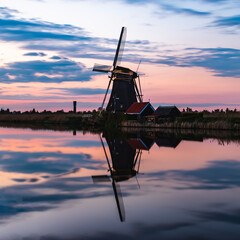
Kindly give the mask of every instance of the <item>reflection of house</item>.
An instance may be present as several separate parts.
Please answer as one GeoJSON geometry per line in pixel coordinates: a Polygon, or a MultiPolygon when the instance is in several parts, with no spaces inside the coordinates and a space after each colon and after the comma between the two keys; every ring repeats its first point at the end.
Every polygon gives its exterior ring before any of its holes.
{"type": "Polygon", "coordinates": [[[174,137],[172,137],[166,138],[168,137],[162,138],[163,137],[159,138],[155,140],[156,144],[160,147],[167,147],[176,148],[181,141],[182,140],[174,137]]]}
{"type": "Polygon", "coordinates": [[[134,103],[127,109],[126,114],[130,115],[139,116],[146,116],[152,114],[155,110],[149,102],[136,102],[134,103]]]}
{"type": "Polygon", "coordinates": [[[151,139],[147,138],[131,138],[126,140],[130,146],[134,149],[145,150],[150,150],[150,149],[154,143],[155,142],[151,139]]]}

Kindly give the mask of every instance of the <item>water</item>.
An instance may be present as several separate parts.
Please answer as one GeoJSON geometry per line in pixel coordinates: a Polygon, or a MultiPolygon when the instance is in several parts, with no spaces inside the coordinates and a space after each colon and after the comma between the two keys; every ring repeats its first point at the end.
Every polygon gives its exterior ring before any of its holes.
{"type": "Polygon", "coordinates": [[[181,138],[172,135],[164,136],[159,133],[157,137],[151,133],[147,136],[131,133],[130,138],[114,137],[105,134],[103,135],[78,132],[74,135],[69,131],[64,132],[45,130],[38,130],[6,128],[0,128],[0,239],[49,239],[53,240],[58,239],[240,239],[240,147],[238,138],[233,141],[199,136],[181,138]]]}

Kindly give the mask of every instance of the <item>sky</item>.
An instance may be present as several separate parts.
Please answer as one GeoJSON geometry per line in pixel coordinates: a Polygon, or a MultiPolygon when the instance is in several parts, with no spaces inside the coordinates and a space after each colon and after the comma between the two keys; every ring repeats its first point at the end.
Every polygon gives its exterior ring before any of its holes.
{"type": "Polygon", "coordinates": [[[98,73],[92,71],[94,63],[112,65],[118,40],[122,26],[127,27],[127,37],[121,65],[136,70],[140,61],[139,72],[145,101],[150,101],[155,108],[161,105],[175,105],[181,108],[191,107],[195,109],[236,108],[240,111],[240,14],[240,2],[236,0],[188,0],[184,1],[176,0],[169,1],[165,0],[104,0],[100,1],[92,0],[0,0],[0,108],[21,111],[35,109],[41,111],[45,109],[50,110],[63,110],[68,111],[72,109],[72,101],[78,101],[78,110],[88,110],[97,109],[101,104],[109,81],[108,74],[98,73]]]}

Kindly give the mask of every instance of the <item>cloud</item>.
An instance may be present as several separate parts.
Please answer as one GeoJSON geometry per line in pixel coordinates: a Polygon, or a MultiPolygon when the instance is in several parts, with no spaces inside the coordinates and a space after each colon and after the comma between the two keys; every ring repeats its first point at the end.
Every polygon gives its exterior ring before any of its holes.
{"type": "Polygon", "coordinates": [[[24,54],[24,56],[46,56],[46,54],[42,52],[31,52],[24,54]]]}
{"type": "Polygon", "coordinates": [[[7,66],[0,68],[0,82],[8,83],[15,82],[53,82],[74,81],[90,81],[91,77],[93,74],[91,70],[86,69],[83,64],[68,60],[53,61],[45,61],[37,60],[35,61],[14,62],[7,64],[7,66]]]}
{"type": "Polygon", "coordinates": [[[192,66],[203,67],[214,71],[215,72],[214,76],[229,77],[235,77],[240,78],[240,50],[238,49],[226,48],[205,48],[201,49],[195,49],[201,51],[197,53],[199,54],[198,55],[194,55],[183,58],[183,67],[186,63],[186,66],[192,66]]]}
{"type": "Polygon", "coordinates": [[[91,53],[95,50],[103,52],[111,51],[113,49],[101,46],[101,44],[106,43],[112,44],[116,42],[116,39],[108,39],[89,37],[88,35],[82,28],[73,26],[68,24],[57,24],[49,22],[41,21],[32,19],[32,20],[9,18],[4,17],[0,18],[0,39],[4,41],[21,42],[22,44],[22,48],[29,50],[52,50],[62,52],[66,55],[66,53],[79,53],[83,54],[87,53],[91,53]]]}
{"type": "Polygon", "coordinates": [[[202,0],[203,2],[214,3],[218,4],[222,2],[231,2],[228,0],[202,0]]]}
{"type": "MultiPolygon", "coordinates": [[[[0,18],[0,40],[14,42],[21,42],[21,49],[32,50],[37,52],[47,50],[67,57],[96,58],[100,59],[113,60],[114,55],[118,39],[112,39],[91,37],[81,28],[66,24],[57,24],[49,22],[33,20],[6,18],[0,18]]],[[[136,45],[148,45],[149,43],[145,41],[141,41],[137,42],[133,41],[129,44],[136,45]]],[[[60,60],[61,58],[56,55],[51,58],[53,60],[60,60]]],[[[26,56],[38,56],[34,53],[28,54],[26,56]]]]}
{"type": "MultiPolygon", "coordinates": [[[[153,0],[149,1],[139,0],[125,0],[126,3],[131,4],[147,4],[151,3],[156,5],[160,8],[159,9],[169,13],[185,15],[186,16],[190,16],[205,17],[212,14],[211,12],[201,11],[189,8],[183,8],[176,5],[178,4],[182,5],[181,4],[183,3],[179,1],[175,1],[175,5],[171,4],[170,5],[168,1],[161,1],[153,0]]],[[[209,1],[205,0],[207,1],[205,2],[211,2],[209,1]]],[[[162,12],[161,13],[162,15],[162,12]]]]}
{"type": "MultiPolygon", "coordinates": [[[[48,100],[55,99],[68,99],[70,95],[71,96],[78,96],[80,97],[84,95],[91,95],[104,94],[106,91],[106,89],[98,88],[56,88],[48,87],[43,90],[44,94],[46,95],[37,96],[30,94],[19,94],[11,95],[7,93],[7,91],[1,93],[0,99],[6,99],[25,100],[39,100],[50,99],[48,100]],[[57,90],[53,92],[52,90],[57,90]],[[50,90],[49,95],[48,93],[50,90]]],[[[29,91],[31,91],[31,88],[29,88],[29,91]]],[[[82,102],[78,104],[82,105],[82,102]]]]}
{"type": "Polygon", "coordinates": [[[6,7],[0,7],[0,18],[2,17],[6,18],[10,18],[14,17],[15,14],[19,12],[18,11],[13,9],[10,9],[6,7]]]}
{"type": "Polygon", "coordinates": [[[211,70],[215,76],[240,78],[240,49],[228,48],[186,48],[184,54],[180,56],[174,55],[176,56],[162,56],[157,59],[143,59],[143,61],[154,63],[163,64],[171,66],[188,67],[202,67],[211,70]]]}
{"type": "Polygon", "coordinates": [[[68,97],[66,96],[60,95],[58,91],[58,94],[59,96],[54,95],[54,96],[45,95],[37,96],[30,94],[16,94],[12,95],[8,94],[4,95],[2,94],[0,95],[0,99],[9,100],[51,100],[55,99],[53,100],[60,99],[68,99],[68,97]]]}
{"type": "Polygon", "coordinates": [[[213,22],[213,25],[217,27],[235,27],[240,28],[240,15],[236,15],[234,16],[226,17],[222,17],[218,19],[213,22]]]}
{"type": "MultiPolygon", "coordinates": [[[[84,95],[91,95],[104,94],[106,91],[106,89],[96,88],[53,88],[49,87],[51,88],[46,88],[41,92],[45,93],[40,96],[36,96],[30,93],[28,94],[15,94],[13,95],[8,93],[7,91],[1,92],[0,99],[13,100],[55,100],[59,99],[64,100],[64,99],[68,100],[70,95],[71,97],[76,96],[80,97],[84,95]],[[57,90],[55,92],[51,91],[53,90],[57,90]]],[[[31,92],[31,88],[29,88],[29,92],[31,92]]]]}
{"type": "Polygon", "coordinates": [[[62,145],[62,146],[67,147],[101,147],[101,143],[98,141],[86,141],[78,140],[70,141],[69,139],[69,141],[62,145]]]}
{"type": "Polygon", "coordinates": [[[134,230],[138,236],[144,236],[150,239],[152,238],[150,236],[149,238],[149,233],[154,236],[154,234],[162,232],[175,231],[182,228],[193,227],[191,226],[197,225],[193,222],[187,222],[183,221],[181,222],[173,222],[159,223],[151,225],[151,226],[143,224],[144,223],[138,223],[134,224],[134,230]]]}
{"type": "Polygon", "coordinates": [[[199,217],[204,220],[211,221],[222,222],[227,223],[240,225],[240,209],[234,209],[234,211],[229,211],[231,212],[226,213],[219,211],[201,211],[195,211],[191,212],[198,217],[199,217]]]}
{"type": "Polygon", "coordinates": [[[2,152],[0,154],[0,165],[3,170],[7,172],[28,173],[26,174],[33,173],[58,174],[66,173],[77,166],[82,168],[95,169],[94,164],[97,161],[92,160],[90,155],[86,154],[66,154],[54,152],[50,153],[43,153],[39,152],[32,153],[14,152],[10,153],[2,152]],[[5,160],[4,156],[8,154],[9,158],[5,160]]]}
{"type": "Polygon", "coordinates": [[[2,40],[11,41],[17,41],[15,42],[26,40],[50,40],[48,39],[57,40],[65,40],[69,41],[84,40],[88,41],[93,39],[86,36],[86,33],[81,28],[66,24],[57,24],[49,22],[40,21],[34,20],[29,20],[19,19],[21,20],[13,19],[6,19],[2,18],[0,21],[1,28],[0,30],[1,36],[0,36],[2,40]],[[72,33],[76,33],[73,35],[72,33]]]}
{"type": "Polygon", "coordinates": [[[109,185],[100,191],[96,190],[96,186],[92,182],[89,177],[82,177],[70,178],[66,176],[62,178],[59,176],[55,178],[44,178],[48,180],[41,183],[34,182],[26,184],[27,178],[21,181],[25,183],[23,186],[19,181],[17,185],[10,186],[0,190],[0,194],[4,196],[5,201],[1,203],[0,208],[1,215],[0,216],[0,223],[4,223],[8,218],[22,213],[30,212],[45,211],[58,207],[59,204],[68,200],[75,199],[94,198],[113,195],[111,185],[109,185]],[[46,194],[42,189],[47,189],[51,190],[51,193],[46,194]]]}
{"type": "Polygon", "coordinates": [[[5,218],[10,216],[19,214],[19,213],[35,211],[45,211],[49,209],[51,207],[44,206],[46,207],[40,207],[42,206],[36,207],[26,206],[22,207],[18,207],[13,205],[9,206],[4,205],[0,205],[1,218],[5,218]]]}
{"type": "Polygon", "coordinates": [[[49,59],[51,59],[58,60],[62,58],[58,56],[54,56],[49,59]]]}
{"type": "MultiPolygon", "coordinates": [[[[106,89],[98,88],[64,88],[66,89],[61,89],[65,92],[69,95],[69,94],[78,95],[89,95],[104,94],[106,91],[106,89]]],[[[52,89],[54,89],[53,87],[52,89]]]]}
{"type": "Polygon", "coordinates": [[[177,14],[182,14],[192,16],[204,16],[202,17],[209,15],[211,15],[211,12],[199,11],[192,9],[186,8],[182,8],[168,4],[161,4],[161,8],[166,11],[171,12],[177,14]]]}
{"type": "MultiPolygon", "coordinates": [[[[15,29],[3,29],[2,27],[0,31],[1,35],[1,39],[5,41],[13,41],[17,42],[22,41],[27,41],[46,40],[55,40],[70,41],[87,40],[83,37],[80,37],[68,34],[63,34],[50,32],[36,31],[29,30],[15,29]]],[[[4,20],[0,20],[0,26],[2,23],[4,28],[4,23],[1,22],[4,20]]],[[[24,25],[20,26],[23,27],[23,26],[24,25]]]]}
{"type": "MultiPolygon", "coordinates": [[[[164,1],[164,0],[160,2],[159,0],[151,0],[147,1],[143,0],[125,0],[123,1],[129,4],[145,4],[150,3],[159,4],[163,4],[169,2],[168,0],[164,1]]],[[[227,3],[229,2],[233,2],[233,3],[236,1],[232,0],[199,0],[195,1],[197,0],[192,0],[192,2],[196,3],[197,2],[201,2],[199,3],[203,2],[213,4],[217,4],[225,2],[227,3]]],[[[180,0],[176,0],[173,2],[180,4],[183,2],[180,0]]],[[[187,1],[190,2],[191,2],[191,1],[187,1]]]]}
{"type": "MultiPolygon", "coordinates": [[[[34,50],[35,49],[40,50],[44,49],[55,50],[61,51],[63,46],[64,47],[72,52],[73,46],[75,51],[86,50],[84,49],[90,50],[90,49],[94,50],[98,49],[104,52],[113,50],[110,48],[101,46],[102,43],[116,44],[117,40],[115,39],[106,39],[102,38],[90,37],[82,28],[67,24],[58,24],[50,22],[35,20],[18,19],[1,17],[0,20],[1,29],[0,27],[0,39],[6,41],[22,42],[23,48],[28,49],[34,50]]],[[[86,51],[82,52],[85,53],[86,51]]]]}
{"type": "Polygon", "coordinates": [[[225,189],[229,188],[240,187],[240,162],[236,160],[226,160],[224,161],[212,161],[206,168],[202,168],[194,170],[178,170],[168,171],[151,174],[160,179],[165,179],[169,176],[179,182],[184,181],[189,182],[189,185],[183,188],[190,189],[203,189],[207,190],[216,189],[225,189]]]}

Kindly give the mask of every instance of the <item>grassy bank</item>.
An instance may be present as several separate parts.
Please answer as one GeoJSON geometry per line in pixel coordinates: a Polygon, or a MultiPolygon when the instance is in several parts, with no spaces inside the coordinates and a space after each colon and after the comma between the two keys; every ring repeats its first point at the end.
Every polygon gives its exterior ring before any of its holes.
{"type": "Polygon", "coordinates": [[[182,113],[180,117],[178,117],[174,120],[164,119],[158,119],[154,122],[144,121],[126,121],[122,122],[121,127],[149,128],[156,128],[160,129],[164,128],[183,129],[199,129],[222,130],[240,130],[240,112],[212,112],[214,113],[206,112],[196,112],[198,113],[192,112],[194,113],[182,113]]]}
{"type": "Polygon", "coordinates": [[[79,129],[102,130],[106,129],[114,131],[122,127],[153,129],[163,129],[167,128],[180,129],[201,129],[224,130],[235,130],[240,131],[240,112],[202,112],[182,113],[180,117],[177,117],[175,120],[158,118],[153,122],[149,122],[147,118],[143,118],[136,120],[129,120],[127,115],[123,113],[114,114],[107,112],[102,112],[100,115],[98,111],[73,113],[71,112],[66,113],[61,111],[59,112],[44,112],[40,113],[36,112],[20,113],[10,113],[8,112],[0,113],[0,124],[3,125],[15,124],[22,125],[27,125],[43,127],[54,126],[58,128],[79,129]]]}
{"type": "Polygon", "coordinates": [[[42,128],[40,127],[47,128],[55,128],[59,129],[63,128],[68,129],[88,129],[92,130],[97,129],[97,130],[110,129],[114,130],[119,128],[120,123],[126,119],[123,114],[113,114],[105,112],[101,113],[94,111],[90,112],[86,112],[82,113],[82,112],[77,113],[67,112],[69,113],[63,112],[46,112],[40,113],[36,112],[20,113],[0,113],[0,124],[3,126],[8,126],[12,125],[25,126],[23,127],[29,126],[32,128],[42,128]]]}
{"type": "Polygon", "coordinates": [[[183,129],[201,129],[220,130],[236,130],[240,131],[240,123],[232,123],[224,121],[204,122],[195,121],[193,122],[181,122],[175,121],[175,122],[155,123],[149,123],[147,122],[141,123],[134,121],[124,121],[126,122],[122,122],[121,127],[140,128],[153,128],[160,129],[164,128],[183,129]]]}
{"type": "Polygon", "coordinates": [[[61,113],[40,113],[18,114],[13,114],[9,113],[11,114],[0,114],[0,122],[5,123],[3,122],[14,123],[27,123],[46,124],[59,124],[57,125],[63,124],[67,124],[71,123],[72,124],[79,123],[82,121],[82,117],[75,114],[61,113]]]}

